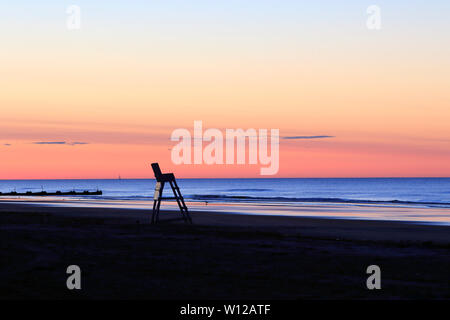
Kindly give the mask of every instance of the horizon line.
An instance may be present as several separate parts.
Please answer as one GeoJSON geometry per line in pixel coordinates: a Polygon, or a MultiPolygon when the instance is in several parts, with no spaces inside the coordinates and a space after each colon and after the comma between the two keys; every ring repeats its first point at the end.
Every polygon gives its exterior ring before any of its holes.
{"type": "MultiPolygon", "coordinates": [[[[387,176],[385,177],[242,177],[234,177],[222,178],[218,177],[204,178],[176,178],[179,180],[203,180],[214,179],[218,180],[237,179],[259,179],[263,180],[270,179],[450,179],[450,176],[443,176],[435,177],[425,176],[397,177],[387,176]]],[[[123,178],[119,179],[115,178],[65,178],[43,179],[0,179],[0,181],[36,181],[45,180],[49,181],[70,180],[109,180],[113,181],[118,180],[118,181],[125,180],[155,180],[154,176],[153,178],[123,178]]]]}

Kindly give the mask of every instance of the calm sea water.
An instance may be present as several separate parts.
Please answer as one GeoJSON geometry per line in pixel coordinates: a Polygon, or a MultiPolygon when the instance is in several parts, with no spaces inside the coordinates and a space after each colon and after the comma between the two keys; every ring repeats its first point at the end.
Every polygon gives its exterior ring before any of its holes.
{"type": "MultiPolygon", "coordinates": [[[[271,202],[304,203],[391,203],[413,206],[438,207],[450,207],[450,178],[384,178],[326,179],[300,179],[179,179],[178,182],[185,198],[194,201],[223,202],[271,202]]],[[[59,191],[82,191],[86,190],[93,191],[99,189],[103,191],[103,195],[89,197],[93,199],[118,200],[152,200],[155,181],[151,180],[0,180],[0,192],[7,192],[14,191],[20,192],[44,190],[50,192],[59,191]]],[[[169,197],[171,192],[169,187],[166,193],[169,197]]]]}

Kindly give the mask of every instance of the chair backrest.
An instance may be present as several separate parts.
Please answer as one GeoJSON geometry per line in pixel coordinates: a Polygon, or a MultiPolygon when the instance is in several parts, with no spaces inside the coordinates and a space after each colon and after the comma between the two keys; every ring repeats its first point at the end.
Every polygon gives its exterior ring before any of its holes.
{"type": "Polygon", "coordinates": [[[155,178],[159,183],[162,179],[162,173],[158,163],[152,163],[151,165],[154,172],[155,178]]]}

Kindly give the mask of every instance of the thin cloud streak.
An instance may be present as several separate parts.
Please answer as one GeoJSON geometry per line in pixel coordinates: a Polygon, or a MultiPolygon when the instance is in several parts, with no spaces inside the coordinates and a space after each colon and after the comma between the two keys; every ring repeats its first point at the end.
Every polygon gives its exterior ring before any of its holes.
{"type": "Polygon", "coordinates": [[[76,145],[86,145],[90,143],[84,142],[71,142],[73,143],[69,143],[67,144],[73,146],[76,145]]]}
{"type": "Polygon", "coordinates": [[[289,140],[295,140],[312,139],[320,139],[331,138],[335,138],[335,136],[322,135],[319,135],[315,136],[288,136],[282,137],[282,139],[289,140]]]}
{"type": "Polygon", "coordinates": [[[42,145],[67,145],[71,146],[80,145],[85,145],[89,143],[85,142],[74,142],[56,141],[43,141],[39,142],[34,142],[31,144],[42,145]]]}

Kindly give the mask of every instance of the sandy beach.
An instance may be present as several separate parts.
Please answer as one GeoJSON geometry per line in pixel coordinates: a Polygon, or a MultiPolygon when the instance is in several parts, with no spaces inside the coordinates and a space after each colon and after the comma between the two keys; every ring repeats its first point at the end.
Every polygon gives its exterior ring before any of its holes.
{"type": "Polygon", "coordinates": [[[202,211],[191,213],[195,224],[189,225],[173,220],[179,217],[179,213],[163,210],[160,225],[149,225],[151,211],[132,209],[39,206],[33,204],[0,202],[2,268],[0,297],[5,299],[75,299],[79,298],[100,299],[374,299],[450,299],[450,253],[450,235],[448,226],[422,225],[405,222],[246,215],[202,211]],[[66,267],[74,264],[80,266],[83,275],[82,290],[74,292],[66,289],[66,267]],[[374,264],[380,266],[382,273],[382,290],[368,290],[366,286],[366,267],[374,264]]]}

